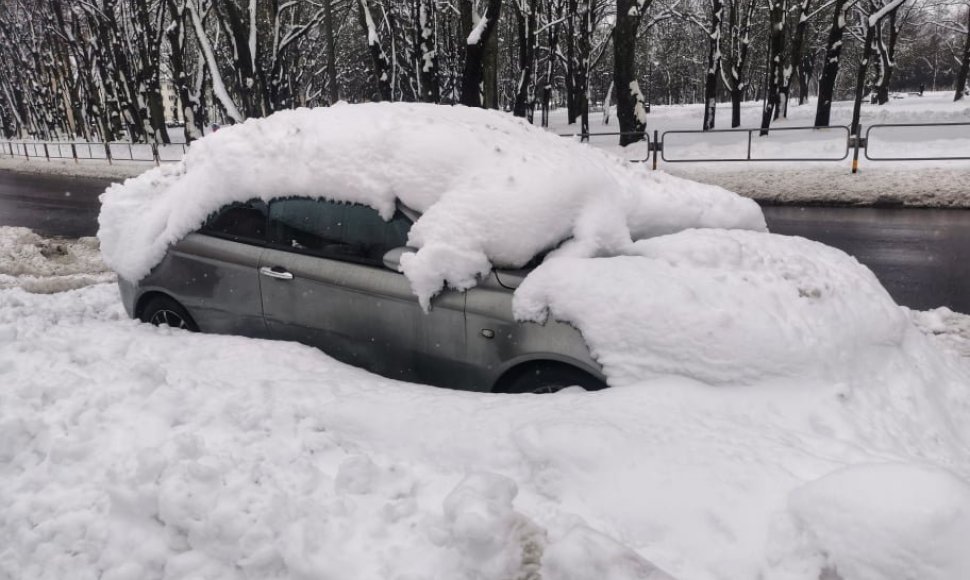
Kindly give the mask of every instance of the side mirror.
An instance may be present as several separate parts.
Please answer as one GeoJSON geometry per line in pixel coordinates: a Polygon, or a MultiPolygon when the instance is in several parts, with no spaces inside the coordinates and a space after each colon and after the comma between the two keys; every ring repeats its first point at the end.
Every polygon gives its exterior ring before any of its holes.
{"type": "Polygon", "coordinates": [[[386,268],[395,272],[400,272],[401,257],[407,253],[414,253],[418,249],[406,246],[391,249],[384,254],[383,259],[383,263],[386,268]]]}

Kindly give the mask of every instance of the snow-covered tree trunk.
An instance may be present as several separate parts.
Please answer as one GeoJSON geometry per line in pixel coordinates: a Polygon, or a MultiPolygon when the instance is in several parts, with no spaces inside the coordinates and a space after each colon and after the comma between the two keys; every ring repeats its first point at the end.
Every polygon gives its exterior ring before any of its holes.
{"type": "Polygon", "coordinates": [[[553,86],[553,80],[558,60],[560,29],[558,24],[562,19],[562,13],[564,6],[564,0],[546,0],[546,24],[548,43],[546,62],[543,74],[540,93],[541,119],[541,126],[548,127],[550,102],[553,86]]]}
{"type": "Polygon", "coordinates": [[[323,0],[324,8],[324,37],[327,51],[326,60],[326,81],[328,100],[330,105],[337,103],[340,99],[340,94],[338,82],[336,62],[337,58],[336,54],[337,48],[335,33],[333,10],[333,0],[323,0]]]}
{"type": "Polygon", "coordinates": [[[520,117],[526,117],[532,120],[533,104],[530,99],[532,82],[534,74],[536,39],[536,5],[538,0],[513,0],[516,17],[516,26],[519,44],[518,58],[519,76],[513,108],[513,115],[520,117]]]}
{"type": "Polygon", "coordinates": [[[358,0],[360,20],[367,36],[367,44],[371,57],[373,73],[377,83],[379,100],[386,101],[392,100],[392,83],[390,62],[382,44],[369,0],[358,0]]]}
{"type": "Polygon", "coordinates": [[[132,8],[136,14],[134,33],[139,58],[138,83],[138,99],[146,133],[150,133],[153,141],[167,144],[171,142],[166,128],[164,105],[161,93],[161,48],[163,29],[161,25],[164,5],[159,3],[153,16],[149,14],[148,3],[140,0],[133,0],[132,8]]]}
{"type": "Polygon", "coordinates": [[[784,85],[785,75],[783,63],[784,59],[785,35],[787,16],[787,0],[770,0],[769,25],[770,23],[768,62],[768,82],[761,126],[761,136],[767,135],[770,124],[775,116],[775,111],[785,106],[785,96],[781,90],[784,85]]]}
{"type": "Polygon", "coordinates": [[[868,65],[872,55],[874,42],[877,29],[881,26],[884,19],[895,13],[906,0],[892,0],[880,6],[872,5],[873,12],[867,16],[863,14],[861,15],[862,25],[865,31],[865,38],[862,56],[857,72],[852,120],[850,127],[852,134],[859,136],[862,99],[864,95],[865,83],[868,71],[868,65]]]}
{"type": "Polygon", "coordinates": [[[205,31],[200,13],[202,9],[194,2],[198,0],[190,0],[188,6],[196,38],[202,53],[207,70],[211,79],[213,94],[227,116],[234,122],[242,122],[246,118],[239,109],[228,91],[220,72],[214,50],[205,31]]]}
{"type": "Polygon", "coordinates": [[[706,31],[708,38],[708,51],[707,68],[705,77],[704,114],[702,130],[707,131],[715,128],[715,120],[717,100],[717,87],[718,79],[721,74],[722,59],[721,54],[721,22],[723,5],[720,0],[710,0],[711,10],[710,26],[706,31]]]}
{"type": "Polygon", "coordinates": [[[416,28],[418,49],[416,65],[420,100],[424,102],[436,103],[440,101],[439,73],[437,39],[437,20],[436,5],[433,0],[417,0],[417,24],[416,28]]]}
{"type": "Polygon", "coordinates": [[[874,90],[877,104],[886,104],[889,100],[889,91],[896,66],[895,54],[900,31],[900,25],[898,17],[898,11],[894,11],[889,14],[886,27],[889,37],[887,42],[884,37],[884,33],[880,27],[878,36],[880,64],[880,75],[875,83],[874,90]]]}
{"type": "Polygon", "coordinates": [[[462,78],[461,103],[466,106],[477,107],[482,107],[482,85],[484,77],[484,65],[487,49],[491,37],[495,35],[501,11],[502,0],[485,0],[485,8],[466,39],[464,68],[462,78]]]}
{"type": "MultiPolygon", "coordinates": [[[[875,26],[864,25],[865,37],[862,54],[857,71],[854,95],[854,100],[853,113],[850,128],[851,134],[858,137],[862,101],[863,99],[869,61],[871,57],[875,33],[875,26]]],[[[867,20],[863,14],[863,22],[867,20]]]]}
{"type": "Polygon", "coordinates": [[[833,12],[833,21],[830,28],[826,46],[825,61],[819,84],[815,126],[829,126],[830,122],[831,106],[840,65],[846,21],[847,11],[855,0],[835,0],[833,12]]]}
{"type": "MultiPolygon", "coordinates": [[[[804,66],[804,57],[806,38],[810,16],[811,0],[800,0],[798,21],[793,34],[787,63],[784,70],[784,79],[781,91],[784,105],[775,111],[775,118],[787,118],[787,110],[791,95],[791,87],[793,78],[801,79],[805,76],[802,70],[804,66]]],[[[806,92],[803,85],[801,93],[806,92]]],[[[802,102],[800,95],[800,103],[802,102]]]]}
{"type": "Polygon", "coordinates": [[[616,9],[616,23],[614,31],[614,84],[617,102],[617,116],[620,132],[620,145],[624,146],[643,140],[646,127],[646,113],[644,99],[636,77],[635,57],[637,33],[642,15],[649,7],[650,0],[617,0],[616,9]]]}
{"type": "Polygon", "coordinates": [[[166,0],[169,17],[169,24],[165,32],[169,50],[169,57],[168,62],[173,85],[177,95],[182,118],[184,125],[184,137],[186,143],[190,143],[204,135],[204,120],[199,101],[192,98],[192,93],[186,65],[186,30],[187,8],[184,0],[166,0]]]}
{"type": "Polygon", "coordinates": [[[727,67],[722,62],[721,71],[721,80],[729,92],[731,99],[732,118],[731,123],[732,128],[739,127],[741,123],[741,105],[748,83],[745,76],[750,48],[750,39],[751,21],[755,6],[755,0],[749,0],[745,3],[735,0],[731,4],[728,28],[729,32],[728,43],[730,55],[727,67]]]}
{"type": "Polygon", "coordinates": [[[968,78],[968,74],[970,74],[970,7],[968,7],[963,49],[961,54],[960,67],[955,79],[954,89],[955,87],[954,101],[962,100],[965,97],[968,78]]]}

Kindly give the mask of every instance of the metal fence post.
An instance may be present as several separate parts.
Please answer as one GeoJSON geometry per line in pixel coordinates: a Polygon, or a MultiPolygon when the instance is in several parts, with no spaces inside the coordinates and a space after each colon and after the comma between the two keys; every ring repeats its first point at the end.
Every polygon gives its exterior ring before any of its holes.
{"type": "Polygon", "coordinates": [[[747,160],[751,160],[752,138],[752,131],[748,129],[747,151],[747,160]]]}
{"type": "Polygon", "coordinates": [[[45,156],[45,157],[49,163],[50,162],[50,158],[49,151],[47,143],[43,144],[45,156]]]}
{"type": "Polygon", "coordinates": [[[71,143],[72,158],[73,158],[76,164],[78,164],[79,163],[75,143],[71,143]]]}
{"type": "Polygon", "coordinates": [[[851,174],[858,174],[859,164],[859,154],[861,142],[862,127],[859,123],[854,139],[855,139],[851,174]]]}
{"type": "Polygon", "coordinates": [[[658,135],[659,135],[658,129],[654,129],[654,135],[652,157],[652,169],[656,170],[658,166],[658,150],[661,146],[658,135]]]}
{"type": "Polygon", "coordinates": [[[106,158],[110,166],[112,163],[112,158],[110,148],[110,144],[107,142],[105,142],[104,145],[106,156],[106,158]]]}

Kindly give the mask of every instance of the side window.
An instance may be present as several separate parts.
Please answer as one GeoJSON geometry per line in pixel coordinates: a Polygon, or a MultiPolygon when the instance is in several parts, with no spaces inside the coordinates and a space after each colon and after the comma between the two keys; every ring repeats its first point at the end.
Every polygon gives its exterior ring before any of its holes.
{"type": "Polygon", "coordinates": [[[246,202],[234,203],[226,206],[210,216],[202,227],[200,231],[207,234],[239,241],[261,243],[265,242],[267,214],[267,205],[260,200],[251,200],[246,202]]]}
{"type": "Polygon", "coordinates": [[[398,212],[390,221],[384,221],[374,209],[361,205],[300,198],[278,199],[270,203],[269,218],[269,240],[274,245],[321,256],[373,265],[381,265],[384,254],[390,249],[406,245],[407,235],[411,225],[410,220],[398,212]]]}

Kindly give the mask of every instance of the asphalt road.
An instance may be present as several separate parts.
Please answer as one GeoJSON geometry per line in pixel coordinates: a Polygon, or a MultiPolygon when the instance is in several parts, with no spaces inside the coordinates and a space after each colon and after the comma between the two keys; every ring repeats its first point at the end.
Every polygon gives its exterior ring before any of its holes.
{"type": "Polygon", "coordinates": [[[927,309],[944,306],[963,313],[970,313],[970,210],[946,209],[782,207],[768,207],[764,209],[771,232],[802,236],[842,249],[870,267],[898,303],[916,309],[927,309]]]}
{"type": "MultiPolygon", "coordinates": [[[[870,267],[899,304],[919,309],[947,306],[956,311],[970,314],[970,210],[952,210],[876,208],[766,207],[765,212],[771,232],[803,236],[843,249],[870,267]]],[[[112,181],[104,179],[38,175],[0,171],[0,225],[26,226],[45,235],[71,237],[94,235],[97,230],[98,196],[112,181]]]]}
{"type": "Polygon", "coordinates": [[[0,170],[0,226],[21,226],[28,227],[43,235],[69,237],[95,236],[97,230],[97,218],[100,205],[98,197],[113,181],[108,179],[89,178],[66,176],[30,174],[0,170]]]}

